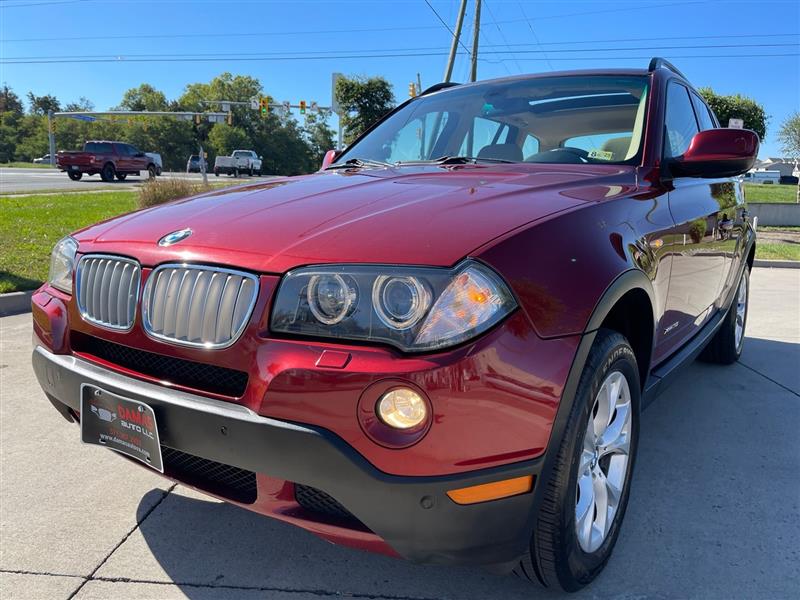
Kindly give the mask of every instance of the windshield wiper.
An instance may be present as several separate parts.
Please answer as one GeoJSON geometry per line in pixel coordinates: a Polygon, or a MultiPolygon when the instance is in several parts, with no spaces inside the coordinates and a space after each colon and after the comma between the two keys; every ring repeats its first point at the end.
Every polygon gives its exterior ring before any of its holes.
{"type": "Polygon", "coordinates": [[[324,170],[328,170],[344,168],[384,167],[388,167],[392,166],[390,163],[369,159],[352,158],[342,163],[336,163],[329,166],[324,170]]]}
{"type": "Polygon", "coordinates": [[[443,156],[438,158],[427,160],[408,161],[401,163],[406,165],[411,164],[440,164],[444,165],[451,164],[473,164],[479,162],[486,162],[497,163],[514,164],[515,161],[503,159],[487,157],[455,156],[443,156]]]}

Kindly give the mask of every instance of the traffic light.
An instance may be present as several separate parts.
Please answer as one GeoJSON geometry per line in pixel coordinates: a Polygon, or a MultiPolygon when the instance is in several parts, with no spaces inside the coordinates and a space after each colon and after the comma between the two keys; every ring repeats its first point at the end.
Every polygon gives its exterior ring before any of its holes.
{"type": "Polygon", "coordinates": [[[417,94],[416,85],[414,82],[410,82],[412,83],[409,83],[409,97],[414,98],[417,94]]]}
{"type": "Polygon", "coordinates": [[[196,125],[200,125],[201,120],[201,116],[198,112],[198,114],[195,114],[195,123],[196,125]]]}
{"type": "Polygon", "coordinates": [[[301,100],[299,104],[299,108],[300,114],[305,114],[306,112],[306,102],[305,100],[301,100]]]}
{"type": "Polygon", "coordinates": [[[227,123],[230,127],[232,124],[232,113],[233,112],[229,111],[227,117],[227,123]]]}
{"type": "Polygon", "coordinates": [[[261,96],[259,100],[259,107],[261,115],[265,117],[268,112],[269,106],[269,97],[265,96],[261,96]]]}

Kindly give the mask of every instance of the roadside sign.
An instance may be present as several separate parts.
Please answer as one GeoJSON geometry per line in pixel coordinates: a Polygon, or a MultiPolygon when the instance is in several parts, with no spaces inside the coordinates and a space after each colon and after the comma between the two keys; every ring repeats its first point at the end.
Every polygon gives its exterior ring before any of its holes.
{"type": "Polygon", "coordinates": [[[729,118],[728,127],[730,128],[743,129],[744,127],[744,123],[742,119],[734,118],[729,118]]]}
{"type": "Polygon", "coordinates": [[[253,110],[258,110],[259,108],[259,99],[257,98],[251,98],[250,101],[250,108],[253,110]]]}
{"type": "Polygon", "coordinates": [[[317,102],[315,101],[311,101],[310,106],[310,110],[314,112],[319,112],[319,106],[317,102]]]}
{"type": "Polygon", "coordinates": [[[230,112],[230,104],[226,103],[222,103],[222,112],[230,112]]]}
{"type": "Polygon", "coordinates": [[[286,100],[282,103],[285,114],[290,114],[291,110],[291,104],[289,100],[286,100]]]}
{"type": "Polygon", "coordinates": [[[338,102],[335,91],[336,89],[336,84],[339,79],[345,76],[341,73],[333,73],[332,76],[331,106],[331,110],[338,115],[342,114],[341,107],[338,102]]]}

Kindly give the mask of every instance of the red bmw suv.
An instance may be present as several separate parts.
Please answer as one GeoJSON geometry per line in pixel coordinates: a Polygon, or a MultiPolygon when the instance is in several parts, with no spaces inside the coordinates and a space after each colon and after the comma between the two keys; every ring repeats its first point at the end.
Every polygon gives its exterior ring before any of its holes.
{"type": "Polygon", "coordinates": [[[752,131],[720,128],[715,116],[682,74],[663,59],[653,59],[648,70],[598,70],[515,77],[464,85],[439,85],[400,105],[341,153],[329,153],[319,173],[217,191],[119,217],[81,230],[59,242],[53,251],[49,281],[33,296],[34,370],[49,400],[67,420],[79,422],[82,441],[106,446],[175,480],[270,517],[288,521],[334,542],[426,563],[482,565],[574,591],[592,580],[609,560],[626,510],[639,435],[640,412],[694,357],[731,364],[742,352],[755,239],[737,176],[752,167],[760,143],[752,131]]]}

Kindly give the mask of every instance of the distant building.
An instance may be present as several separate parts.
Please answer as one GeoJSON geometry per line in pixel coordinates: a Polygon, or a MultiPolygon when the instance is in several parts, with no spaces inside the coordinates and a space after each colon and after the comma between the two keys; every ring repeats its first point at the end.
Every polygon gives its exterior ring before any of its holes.
{"type": "Polygon", "coordinates": [[[773,158],[771,157],[764,160],[757,161],[753,169],[755,171],[763,171],[767,170],[774,171],[779,171],[781,176],[798,176],[798,165],[795,160],[784,158],[773,158]]]}

